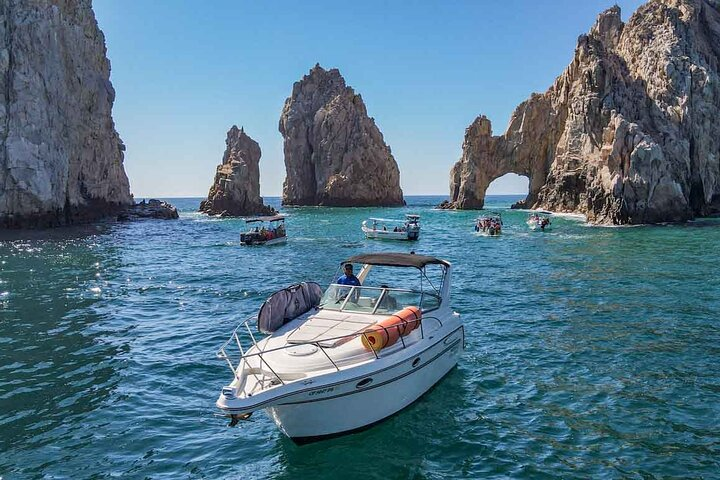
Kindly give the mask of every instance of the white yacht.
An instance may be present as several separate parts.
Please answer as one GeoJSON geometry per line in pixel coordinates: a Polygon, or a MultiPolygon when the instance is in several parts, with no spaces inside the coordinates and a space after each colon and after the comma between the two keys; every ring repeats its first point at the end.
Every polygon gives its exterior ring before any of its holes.
{"type": "Polygon", "coordinates": [[[420,232],[420,216],[415,214],[405,214],[405,220],[394,220],[378,218],[373,218],[363,221],[361,228],[366,238],[370,239],[393,240],[418,240],[420,232]]]}
{"type": "Polygon", "coordinates": [[[362,265],[356,278],[363,286],[332,283],[324,292],[317,283],[302,283],[277,292],[264,302],[257,315],[242,323],[218,352],[218,357],[226,361],[233,375],[232,381],[223,388],[216,405],[236,422],[263,408],[283,432],[297,443],[305,443],[364,429],[396,413],[423,395],[455,366],[464,349],[464,329],[459,316],[449,305],[452,267],[450,263],[430,256],[400,253],[379,253],[354,256],[343,262],[362,265]],[[254,331],[255,320],[257,331],[267,335],[262,338],[254,331]]]}

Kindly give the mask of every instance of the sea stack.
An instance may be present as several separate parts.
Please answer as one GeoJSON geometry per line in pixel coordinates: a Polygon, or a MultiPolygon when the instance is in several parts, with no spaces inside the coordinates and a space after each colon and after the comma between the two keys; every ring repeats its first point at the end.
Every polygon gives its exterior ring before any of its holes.
{"type": "Polygon", "coordinates": [[[349,87],[337,69],[326,70],[317,64],[302,80],[294,84],[292,94],[286,101],[280,118],[279,129],[284,139],[284,154],[286,169],[286,177],[283,188],[283,205],[362,206],[402,206],[404,202],[399,182],[399,169],[373,118],[369,117],[362,98],[349,87]]]}
{"type": "Polygon", "coordinates": [[[573,61],[545,94],[534,94],[516,109],[506,133],[493,137],[489,120],[480,116],[466,131],[462,157],[451,171],[451,208],[479,208],[483,206],[485,191],[491,181],[511,171],[530,178],[529,195],[521,206],[585,214],[590,222],[600,224],[636,224],[687,220],[694,217],[720,213],[720,78],[718,71],[720,56],[720,6],[716,0],[652,0],[639,8],[625,25],[621,20],[620,9],[616,6],[602,13],[588,34],[579,37],[573,61]]]}
{"type": "Polygon", "coordinates": [[[234,216],[260,215],[271,214],[275,212],[272,208],[264,205],[263,200],[260,196],[259,165],[261,150],[257,142],[247,135],[242,127],[232,126],[227,135],[225,152],[221,163],[217,168],[214,182],[210,189],[207,200],[201,202],[200,211],[211,215],[234,216]]]}
{"type": "Polygon", "coordinates": [[[56,0],[1,0],[0,5],[0,227],[10,228],[54,226],[89,221],[116,214],[133,202],[123,164],[125,148],[115,129],[111,113],[115,92],[109,80],[110,64],[106,56],[104,37],[98,26],[89,0],[60,1],[56,0]]]}

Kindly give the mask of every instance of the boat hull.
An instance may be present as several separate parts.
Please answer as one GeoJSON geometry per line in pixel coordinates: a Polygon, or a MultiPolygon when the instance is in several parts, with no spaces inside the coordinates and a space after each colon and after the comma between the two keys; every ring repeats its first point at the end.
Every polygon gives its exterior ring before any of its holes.
{"type": "Polygon", "coordinates": [[[287,242],[287,238],[285,235],[284,237],[280,237],[269,240],[263,240],[265,241],[258,240],[254,240],[254,239],[246,241],[241,240],[241,245],[249,246],[258,245],[270,245],[283,244],[287,242]]]}
{"type": "Polygon", "coordinates": [[[547,232],[552,230],[552,227],[548,225],[543,229],[540,225],[536,224],[537,223],[533,224],[528,223],[530,230],[535,231],[547,232]]]}
{"type": "Polygon", "coordinates": [[[393,365],[358,378],[313,390],[300,397],[294,396],[286,402],[275,404],[265,410],[283,432],[297,443],[306,443],[363,430],[395,414],[418,399],[448,373],[456,364],[464,348],[464,333],[461,327],[421,353],[408,357],[393,365]]]}
{"type": "Polygon", "coordinates": [[[390,240],[409,241],[419,240],[419,231],[413,231],[399,232],[379,230],[374,230],[363,227],[363,231],[367,239],[390,240]]]}

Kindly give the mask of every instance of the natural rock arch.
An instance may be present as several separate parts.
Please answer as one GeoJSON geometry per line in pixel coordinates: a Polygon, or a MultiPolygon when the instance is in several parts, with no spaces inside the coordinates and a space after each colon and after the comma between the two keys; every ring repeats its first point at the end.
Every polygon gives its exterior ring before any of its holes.
{"type": "Polygon", "coordinates": [[[504,196],[511,195],[516,196],[520,195],[527,196],[529,189],[529,177],[511,172],[503,175],[491,181],[486,191],[486,195],[504,196]]]}
{"type": "Polygon", "coordinates": [[[492,137],[489,120],[479,116],[467,130],[461,159],[451,170],[451,208],[481,208],[486,189],[492,179],[510,171],[530,177],[529,194],[523,205],[555,211],[585,214],[590,222],[604,224],[632,224],[683,221],[694,217],[720,213],[720,102],[720,7],[715,0],[650,0],[636,11],[627,23],[622,23],[619,7],[615,6],[602,13],[588,34],[579,36],[573,61],[544,94],[534,94],[516,109],[505,135],[492,137]]]}
{"type": "Polygon", "coordinates": [[[479,116],[466,130],[462,159],[452,168],[450,184],[452,207],[462,209],[479,209],[483,208],[486,191],[491,182],[508,173],[514,173],[529,178],[528,194],[523,204],[532,205],[536,200],[545,182],[553,154],[551,146],[542,142],[542,131],[537,129],[527,132],[522,131],[522,124],[538,116],[543,108],[542,97],[534,96],[516,110],[507,134],[500,136],[492,136],[492,128],[490,120],[484,116],[479,116]],[[538,148],[530,148],[530,144],[538,145],[538,148]]]}

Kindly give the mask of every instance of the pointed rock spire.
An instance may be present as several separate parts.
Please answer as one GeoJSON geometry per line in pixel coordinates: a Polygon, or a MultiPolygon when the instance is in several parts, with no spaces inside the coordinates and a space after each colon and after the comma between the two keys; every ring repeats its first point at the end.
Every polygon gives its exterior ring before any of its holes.
{"type": "Polygon", "coordinates": [[[294,84],[291,96],[286,100],[279,124],[279,129],[284,138],[286,177],[283,190],[283,204],[295,205],[368,206],[376,205],[404,205],[403,197],[399,182],[399,170],[391,153],[373,119],[369,117],[361,97],[345,84],[345,80],[337,69],[326,70],[317,64],[302,80],[294,84]]]}
{"type": "Polygon", "coordinates": [[[261,152],[259,145],[244,132],[244,128],[233,125],[227,133],[226,148],[221,165],[218,166],[213,184],[210,189],[207,199],[200,204],[200,211],[211,215],[238,216],[274,213],[274,209],[263,204],[263,200],[260,196],[259,171],[259,163],[261,152]]]}

